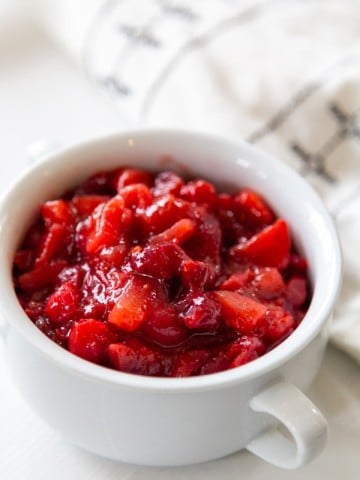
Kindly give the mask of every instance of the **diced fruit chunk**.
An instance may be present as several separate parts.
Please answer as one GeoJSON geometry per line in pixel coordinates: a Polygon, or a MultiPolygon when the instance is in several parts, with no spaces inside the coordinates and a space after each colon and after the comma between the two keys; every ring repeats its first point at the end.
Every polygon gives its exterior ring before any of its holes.
{"type": "Polygon", "coordinates": [[[187,219],[181,219],[173,224],[172,226],[160,233],[154,236],[149,238],[149,243],[153,244],[157,243],[168,242],[173,242],[180,245],[189,238],[191,237],[196,230],[196,224],[193,220],[187,219]]]}
{"type": "Polygon", "coordinates": [[[41,205],[41,214],[44,220],[46,226],[49,227],[55,224],[59,224],[68,225],[72,223],[72,216],[70,207],[69,203],[64,200],[58,200],[48,201],[41,205]]]}
{"type": "Polygon", "coordinates": [[[230,366],[232,368],[236,367],[240,367],[240,365],[244,365],[259,357],[259,355],[256,350],[255,350],[248,348],[244,348],[234,359],[231,363],[230,366]]]}
{"type": "Polygon", "coordinates": [[[181,189],[180,193],[183,198],[188,201],[196,203],[198,205],[207,205],[211,207],[215,205],[217,198],[216,192],[214,186],[208,182],[204,180],[193,180],[195,181],[190,181],[185,185],[181,189]]]}
{"type": "Polygon", "coordinates": [[[293,276],[289,281],[287,285],[287,298],[290,303],[295,307],[301,307],[305,302],[307,298],[307,283],[305,277],[293,276]]]}
{"type": "Polygon", "coordinates": [[[39,267],[49,262],[54,257],[56,252],[63,247],[63,242],[65,238],[66,234],[66,227],[61,224],[54,223],[50,226],[48,230],[44,236],[40,251],[38,256],[35,261],[35,267],[39,267]]]}
{"type": "Polygon", "coordinates": [[[150,205],[153,200],[153,196],[149,188],[145,185],[136,183],[126,186],[122,188],[118,191],[119,196],[123,199],[125,207],[135,209],[144,209],[150,205]]]}
{"type": "Polygon", "coordinates": [[[281,295],[284,290],[285,286],[284,281],[278,269],[269,267],[257,269],[253,283],[255,288],[256,293],[265,299],[270,299],[275,298],[281,295]]]}
{"type": "Polygon", "coordinates": [[[226,354],[227,354],[229,358],[234,359],[245,352],[248,354],[253,355],[255,352],[258,356],[264,353],[266,348],[263,340],[256,335],[243,335],[230,343],[226,350],[226,354]]]}
{"type": "Polygon", "coordinates": [[[232,250],[233,255],[238,259],[247,263],[251,262],[256,265],[279,268],[283,268],[287,265],[289,261],[291,242],[287,225],[284,220],[278,220],[273,224],[267,227],[244,243],[236,245],[232,250]]]}
{"type": "Polygon", "coordinates": [[[183,181],[179,175],[174,172],[168,171],[164,171],[157,174],[154,182],[154,186],[152,190],[155,196],[160,196],[165,194],[169,194],[178,195],[183,185],[183,181]]]}
{"type": "Polygon", "coordinates": [[[64,322],[71,320],[75,320],[77,316],[77,308],[79,300],[79,294],[78,290],[72,282],[68,282],[61,285],[48,299],[45,309],[46,314],[53,324],[61,324],[64,322]]]}
{"type": "Polygon", "coordinates": [[[198,291],[204,289],[206,285],[208,285],[213,278],[214,267],[205,262],[193,260],[189,258],[181,262],[180,272],[180,276],[182,284],[182,287],[186,290],[198,291]]]}
{"type": "Polygon", "coordinates": [[[125,259],[128,252],[128,246],[125,242],[120,244],[102,248],[99,253],[99,257],[102,261],[106,262],[110,265],[116,267],[121,267],[125,259]]]}
{"type": "Polygon", "coordinates": [[[143,219],[144,229],[153,234],[157,234],[169,228],[178,221],[184,218],[190,218],[193,210],[190,203],[180,198],[178,198],[171,194],[166,194],[155,198],[154,202],[146,209],[143,215],[143,219]]]}
{"type": "Polygon", "coordinates": [[[235,206],[237,214],[240,218],[251,226],[262,226],[271,224],[275,218],[274,214],[264,201],[257,193],[253,191],[248,189],[243,189],[235,198],[235,206]]]}
{"type": "Polygon", "coordinates": [[[122,290],[118,299],[109,314],[108,318],[108,322],[127,332],[133,332],[139,329],[145,318],[147,306],[152,290],[150,284],[145,279],[134,276],[128,280],[122,290]]]}
{"type": "Polygon", "coordinates": [[[28,249],[24,249],[16,252],[14,259],[14,265],[22,272],[24,272],[30,269],[32,265],[33,261],[34,254],[32,250],[28,249]]]}
{"type": "Polygon", "coordinates": [[[22,274],[18,277],[18,281],[21,289],[28,293],[35,292],[54,285],[57,279],[59,274],[68,263],[64,260],[58,260],[40,266],[28,272],[22,274]]]}
{"type": "Polygon", "coordinates": [[[178,355],[175,361],[172,373],[172,376],[177,377],[186,377],[191,376],[196,374],[200,368],[209,357],[210,353],[205,350],[194,350],[190,351],[184,352],[178,355]]]}
{"type": "Polygon", "coordinates": [[[152,174],[148,172],[142,170],[134,169],[129,168],[122,171],[118,179],[117,186],[117,190],[120,191],[123,187],[134,184],[143,184],[149,187],[152,185],[153,179],[152,174]]]}
{"type": "Polygon", "coordinates": [[[105,359],[105,353],[109,344],[113,339],[113,335],[107,326],[107,325],[100,321],[93,319],[88,319],[86,320],[81,320],[73,325],[70,331],[68,342],[68,347],[71,352],[85,359],[95,363],[102,363],[105,359]]]}
{"type": "Polygon", "coordinates": [[[264,335],[268,342],[274,343],[284,339],[294,330],[295,326],[295,322],[293,316],[282,308],[274,306],[270,306],[267,310],[266,315],[264,321],[264,335]]]}
{"type": "Polygon", "coordinates": [[[221,351],[220,351],[215,354],[210,356],[210,358],[206,360],[200,369],[199,374],[204,375],[213,373],[220,372],[228,368],[229,368],[229,361],[225,353],[221,351]]]}
{"type": "Polygon", "coordinates": [[[146,346],[139,343],[136,343],[134,347],[120,343],[110,344],[108,348],[108,352],[112,365],[118,370],[127,373],[152,376],[160,376],[163,372],[162,359],[158,353],[146,346]]]}
{"type": "Polygon", "coordinates": [[[215,264],[219,263],[219,257],[221,248],[222,234],[218,219],[212,214],[208,213],[202,209],[199,209],[196,214],[200,217],[197,230],[190,238],[188,242],[184,245],[184,249],[191,258],[204,261],[211,262],[215,264]]]}
{"type": "Polygon", "coordinates": [[[95,209],[97,207],[101,204],[107,202],[111,197],[104,195],[98,195],[92,194],[94,195],[80,195],[73,197],[72,202],[71,202],[78,215],[82,217],[90,215],[95,209]]]}
{"type": "Polygon", "coordinates": [[[124,202],[122,198],[117,195],[107,202],[98,206],[94,211],[92,215],[92,222],[93,226],[91,232],[88,236],[86,244],[86,251],[91,254],[102,248],[112,246],[118,244],[122,240],[123,240],[131,224],[132,211],[124,207],[124,202]]]}
{"type": "Polygon", "coordinates": [[[221,285],[221,290],[229,290],[233,291],[246,289],[253,280],[255,275],[253,269],[247,269],[245,270],[236,272],[224,281],[221,285]]]}
{"type": "Polygon", "coordinates": [[[232,291],[216,291],[214,293],[221,307],[221,315],[229,327],[242,334],[247,334],[255,332],[262,322],[267,310],[264,305],[250,298],[232,291]]]}

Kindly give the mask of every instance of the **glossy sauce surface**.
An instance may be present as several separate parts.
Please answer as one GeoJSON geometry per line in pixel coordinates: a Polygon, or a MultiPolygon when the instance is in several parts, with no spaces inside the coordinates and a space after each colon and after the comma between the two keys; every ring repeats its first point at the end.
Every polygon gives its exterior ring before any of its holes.
{"type": "Polygon", "coordinates": [[[244,188],[233,195],[217,192],[212,184],[202,179],[185,179],[170,171],[155,173],[123,167],[112,171],[97,173],[59,199],[49,201],[41,205],[39,217],[28,231],[14,259],[14,282],[19,301],[30,318],[48,337],[73,353],[89,361],[125,372],[153,376],[189,376],[213,373],[242,365],[259,357],[286,339],[301,321],[309,304],[311,292],[307,276],[307,265],[292,243],[286,220],[277,217],[258,193],[244,188]]]}

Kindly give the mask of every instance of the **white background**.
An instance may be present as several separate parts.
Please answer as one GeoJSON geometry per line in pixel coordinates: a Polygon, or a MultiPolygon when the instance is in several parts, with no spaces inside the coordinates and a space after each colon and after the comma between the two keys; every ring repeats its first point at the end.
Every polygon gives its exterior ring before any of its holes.
{"type": "MultiPolygon", "coordinates": [[[[219,461],[178,469],[152,469],[121,464],[96,457],[68,444],[32,413],[12,385],[4,364],[0,360],[0,480],[61,480],[90,480],[94,479],[109,480],[138,480],[189,479],[226,480],[250,478],[256,480],[273,478],[298,480],[327,479],[359,480],[360,476],[360,384],[359,367],[343,354],[329,346],[319,376],[309,395],[328,418],[330,425],[330,438],[326,450],[319,459],[303,469],[295,472],[284,472],[268,465],[243,452],[219,461]]],[[[11,21],[0,16],[0,190],[4,190],[10,182],[28,163],[27,151],[30,144],[45,139],[60,141],[66,144],[93,135],[126,128],[126,123],[121,113],[113,104],[85,79],[83,75],[51,42],[41,31],[15,18],[11,21]]]]}

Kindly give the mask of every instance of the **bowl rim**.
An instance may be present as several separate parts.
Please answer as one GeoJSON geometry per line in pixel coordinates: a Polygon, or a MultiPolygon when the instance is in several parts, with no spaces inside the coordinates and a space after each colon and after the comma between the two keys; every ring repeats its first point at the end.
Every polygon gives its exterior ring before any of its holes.
{"type": "MultiPolygon", "coordinates": [[[[240,383],[265,374],[290,360],[314,339],[331,313],[340,290],[342,275],[342,258],[338,235],[333,221],[322,200],[309,184],[294,170],[279,160],[243,141],[234,141],[217,135],[178,129],[155,128],[129,130],[104,135],[78,142],[49,154],[34,164],[29,166],[10,186],[0,199],[0,229],[4,228],[2,219],[7,216],[6,205],[20,184],[31,174],[60,161],[62,157],[77,156],[86,150],[90,152],[94,147],[98,148],[112,142],[146,139],[167,141],[176,139],[181,141],[192,140],[214,142],[223,147],[237,149],[251,157],[257,157],[279,168],[289,177],[289,181],[297,182],[319,210],[323,218],[332,241],[333,260],[332,275],[327,280],[328,284],[327,297],[317,312],[313,312],[311,305],[305,317],[315,316],[312,328],[305,331],[299,327],[283,342],[265,355],[240,367],[208,375],[179,378],[151,377],[121,372],[97,365],[78,357],[59,346],[45,335],[30,321],[18,302],[12,283],[11,269],[1,268],[0,274],[0,316],[6,317],[5,322],[9,324],[37,350],[49,360],[79,376],[96,381],[137,390],[168,393],[180,393],[209,390],[240,383]]],[[[2,245],[2,240],[0,240],[0,250],[2,245]]]]}

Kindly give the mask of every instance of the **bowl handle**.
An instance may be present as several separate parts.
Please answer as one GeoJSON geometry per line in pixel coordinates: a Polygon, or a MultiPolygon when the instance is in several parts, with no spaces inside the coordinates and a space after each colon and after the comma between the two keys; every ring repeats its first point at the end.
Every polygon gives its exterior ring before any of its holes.
{"type": "Polygon", "coordinates": [[[256,412],[268,414],[276,419],[277,425],[267,429],[249,443],[245,448],[255,455],[276,466],[287,469],[295,469],[307,463],[317,456],[323,449],[327,440],[328,428],[325,418],[310,400],[298,388],[284,380],[279,380],[254,397],[250,403],[250,407],[256,412]]]}

